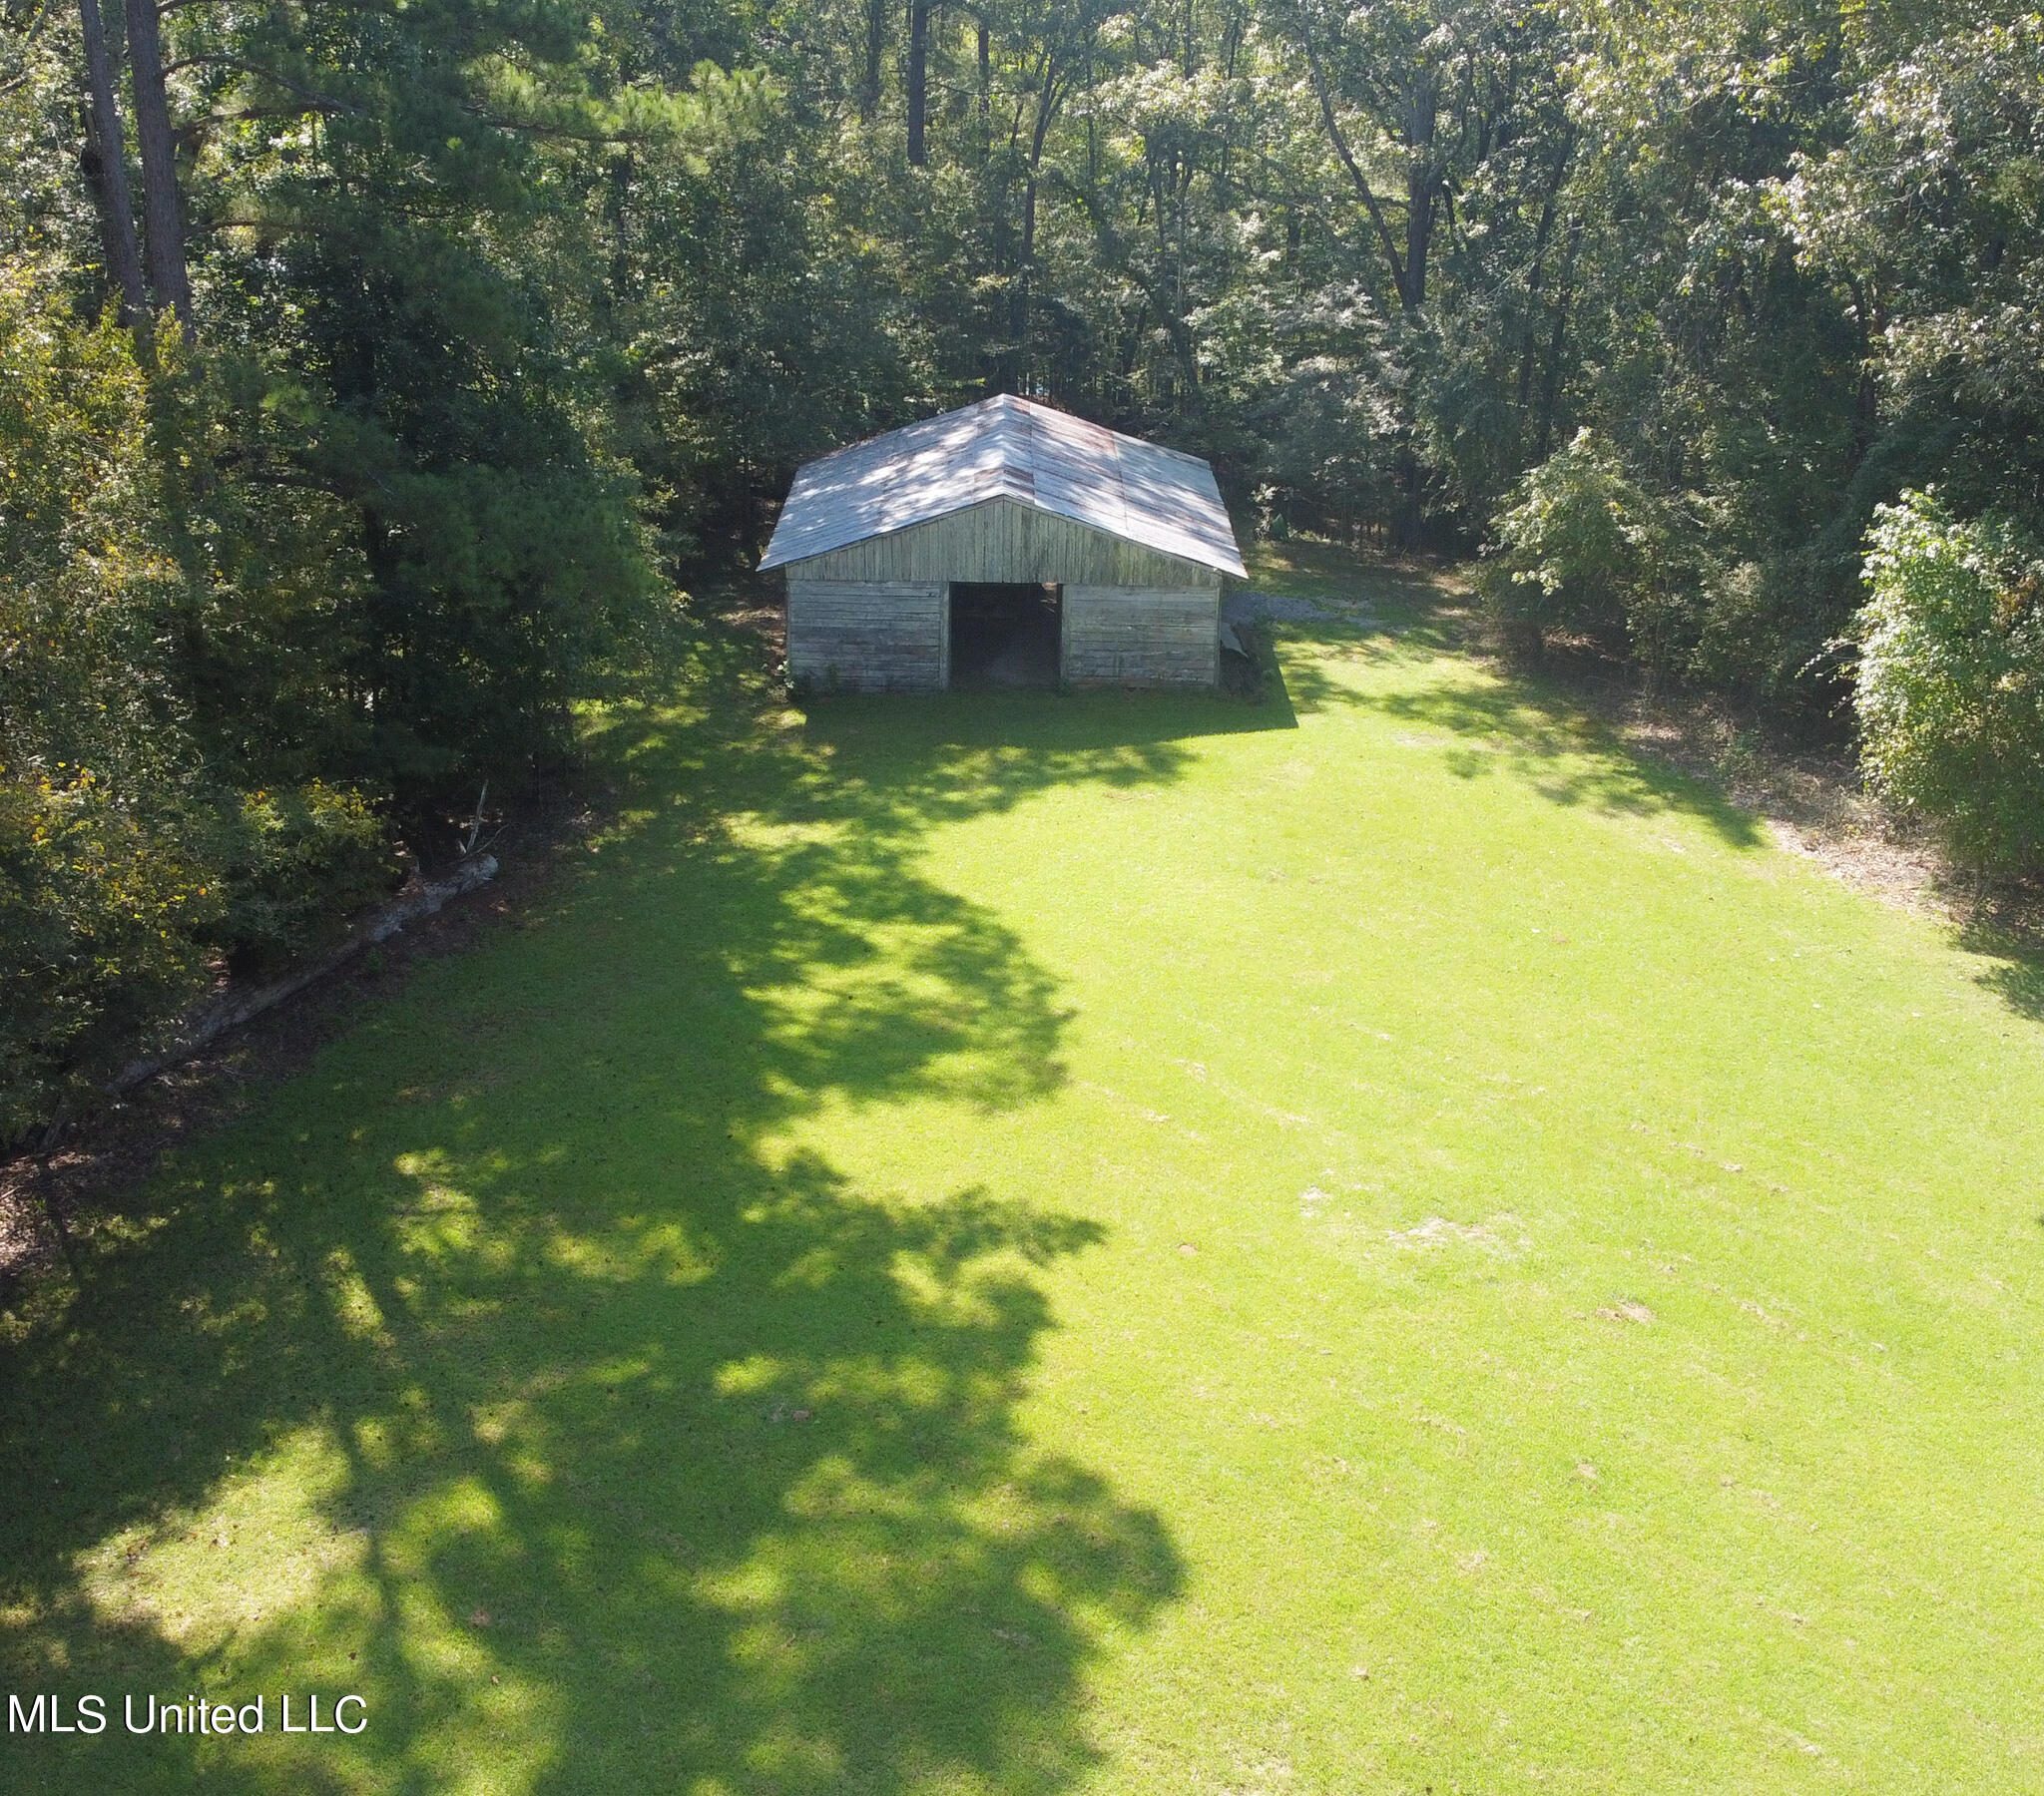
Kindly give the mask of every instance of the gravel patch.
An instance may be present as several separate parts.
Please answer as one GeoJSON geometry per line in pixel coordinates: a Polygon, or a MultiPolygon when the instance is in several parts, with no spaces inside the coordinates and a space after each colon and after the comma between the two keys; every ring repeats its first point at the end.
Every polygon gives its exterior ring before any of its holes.
{"type": "Polygon", "coordinates": [[[1266,622],[1314,622],[1334,619],[1340,615],[1305,597],[1296,595],[1264,593],[1242,590],[1230,594],[1223,605],[1223,624],[1240,626],[1266,622]]]}

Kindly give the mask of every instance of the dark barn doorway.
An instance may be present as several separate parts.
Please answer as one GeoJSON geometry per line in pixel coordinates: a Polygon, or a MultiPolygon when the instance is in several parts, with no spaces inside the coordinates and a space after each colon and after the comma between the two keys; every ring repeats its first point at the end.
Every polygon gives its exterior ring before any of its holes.
{"type": "Polygon", "coordinates": [[[1060,589],[1054,585],[1024,584],[951,583],[949,605],[950,682],[953,687],[1056,687],[1060,674],[1060,589]]]}

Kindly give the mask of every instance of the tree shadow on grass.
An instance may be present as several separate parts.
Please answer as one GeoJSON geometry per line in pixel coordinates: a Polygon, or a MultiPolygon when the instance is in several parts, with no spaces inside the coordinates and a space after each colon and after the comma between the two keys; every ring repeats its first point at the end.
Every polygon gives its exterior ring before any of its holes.
{"type": "Polygon", "coordinates": [[[1391,622],[1369,617],[1283,625],[1281,672],[1289,702],[1300,714],[1333,708],[1365,708],[1401,726],[1408,748],[1437,748],[1448,771],[1461,779],[1512,776],[1553,804],[1637,816],[1679,812],[1701,819],[1728,845],[1748,849],[1765,840],[1762,822],[1708,783],[1634,754],[1605,723],[1535,672],[1478,666],[1469,661],[1469,623],[1458,595],[1440,594],[1429,604],[1427,587],[1407,582],[1400,612],[1391,622]],[[1347,676],[1340,664],[1369,665],[1453,658],[1453,669],[1445,676],[1387,687],[1374,680],[1347,676]]]}
{"type": "Polygon", "coordinates": [[[1955,932],[1958,947],[1990,963],[1975,975],[1977,982],[2017,1015],[2031,1021],[2044,1021],[2044,913],[2034,892],[2026,889],[1987,895],[1975,894],[1970,916],[1955,932]]]}
{"type": "Polygon", "coordinates": [[[1055,987],[996,918],[919,876],[917,836],[934,819],[1013,802],[1053,779],[1169,780],[1182,756],[1162,729],[922,746],[709,703],[614,714],[605,733],[626,820],[517,932],[424,971],[247,1122],[165,1172],[146,1215],[100,1231],[83,1290],[12,1332],[0,1386],[0,1661],[13,1688],[269,1698],[260,1739],[129,1739],[119,1721],[97,1740],[6,1739],[23,1788],[328,1791],[1055,1792],[1092,1760],[1081,1709],[1088,1663],[1179,1589],[1180,1564],[1158,1518],[1121,1502],[1100,1473],[1031,1443],[1014,1415],[1049,1316],[1037,1275],[1100,1238],[1098,1225],[966,1179],[924,1192],[865,1188],[791,1131],[820,1111],[927,1098],[967,1117],[1024,1107],[1062,1083],[1055,987]],[[370,1725],[355,1737],[278,1735],[277,1692],[361,1693],[370,1725]]]}
{"type": "Polygon", "coordinates": [[[1603,723],[1528,680],[1509,678],[1480,684],[1449,684],[1383,697],[1375,704],[1382,714],[1421,729],[1445,731],[1457,739],[1443,749],[1444,764],[1457,778],[1474,779],[1502,774],[1516,777],[1550,803],[1565,807],[1585,807],[1609,814],[1644,816],[1678,812],[1700,819],[1728,846],[1751,849],[1766,840],[1761,820],[1707,783],[1633,754],[1603,723]]]}
{"type": "Polygon", "coordinates": [[[1980,983],[2017,1015],[2034,1022],[2044,1022],[2044,955],[2034,950],[2013,954],[2005,945],[1988,951],[2004,957],[2000,963],[1980,976],[1980,983]]]}

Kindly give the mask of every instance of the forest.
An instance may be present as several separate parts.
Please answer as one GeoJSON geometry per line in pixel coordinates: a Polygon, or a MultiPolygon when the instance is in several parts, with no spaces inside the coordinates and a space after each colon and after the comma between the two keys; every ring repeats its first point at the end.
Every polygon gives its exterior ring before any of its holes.
{"type": "Polygon", "coordinates": [[[273,967],[456,845],[462,822],[573,756],[575,706],[628,680],[698,588],[752,568],[796,464],[835,445],[992,392],[1017,392],[1211,458],[1241,527],[1467,561],[1501,647],[1595,644],[1659,686],[1723,692],[1789,731],[1855,746],[1870,783],[1986,874],[2023,875],[2044,855],[2044,19],[1997,1],[1500,0],[5,0],[0,49],[0,1140],[58,1115],[223,975],[273,967]]]}

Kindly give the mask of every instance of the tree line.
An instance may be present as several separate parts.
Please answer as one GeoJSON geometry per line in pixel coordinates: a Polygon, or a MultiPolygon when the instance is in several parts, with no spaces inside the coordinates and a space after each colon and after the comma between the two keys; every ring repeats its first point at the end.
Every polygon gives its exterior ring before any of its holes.
{"type": "Polygon", "coordinates": [[[1809,729],[1859,729],[1871,774],[1985,866],[2034,865],[2044,819],[2044,21],[2007,4],[1814,6],[1805,0],[680,0],[658,8],[627,0],[0,0],[0,1139],[92,1084],[219,973],[290,954],[452,840],[452,820],[569,754],[572,706],[622,675],[686,579],[751,563],[794,465],[822,449],[995,390],[1022,392],[1209,456],[1251,527],[1481,556],[1484,601],[1508,641],[1595,640],[1665,681],[1719,687],[1809,729]]]}

